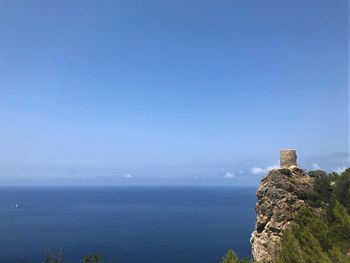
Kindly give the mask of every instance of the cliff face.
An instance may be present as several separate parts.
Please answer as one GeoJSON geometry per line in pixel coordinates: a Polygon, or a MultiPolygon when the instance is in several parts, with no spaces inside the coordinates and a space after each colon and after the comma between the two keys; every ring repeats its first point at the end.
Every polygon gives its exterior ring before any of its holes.
{"type": "Polygon", "coordinates": [[[278,255],[280,248],[283,230],[293,221],[293,213],[303,205],[304,201],[298,198],[298,193],[311,189],[314,183],[314,179],[301,169],[297,167],[292,167],[288,169],[281,169],[271,170],[266,177],[263,178],[257,191],[257,199],[256,210],[257,216],[255,229],[251,236],[252,252],[255,261],[274,262],[278,255]]]}

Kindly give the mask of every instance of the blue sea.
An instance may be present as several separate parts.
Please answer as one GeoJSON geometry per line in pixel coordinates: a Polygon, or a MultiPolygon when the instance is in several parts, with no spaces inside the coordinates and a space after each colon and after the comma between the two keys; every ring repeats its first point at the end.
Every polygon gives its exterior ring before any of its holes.
{"type": "Polygon", "coordinates": [[[102,254],[106,260],[115,258],[118,263],[217,263],[229,248],[233,248],[240,257],[251,257],[249,240],[255,221],[255,187],[143,187],[90,187],[48,188],[41,187],[19,188],[0,188],[0,262],[13,263],[38,263],[43,261],[43,252],[48,249],[52,251],[63,249],[65,262],[79,262],[84,255],[94,253],[102,254]]]}

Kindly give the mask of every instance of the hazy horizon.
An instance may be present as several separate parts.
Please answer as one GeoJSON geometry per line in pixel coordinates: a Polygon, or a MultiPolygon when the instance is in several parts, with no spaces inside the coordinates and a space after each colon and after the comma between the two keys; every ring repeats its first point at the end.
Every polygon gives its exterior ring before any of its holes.
{"type": "Polygon", "coordinates": [[[348,4],[346,0],[332,1],[257,1],[138,0],[133,1],[0,1],[0,185],[140,185],[144,184],[167,185],[256,185],[269,168],[278,165],[280,149],[285,148],[297,149],[299,166],[309,170],[340,171],[349,165],[348,4]]]}

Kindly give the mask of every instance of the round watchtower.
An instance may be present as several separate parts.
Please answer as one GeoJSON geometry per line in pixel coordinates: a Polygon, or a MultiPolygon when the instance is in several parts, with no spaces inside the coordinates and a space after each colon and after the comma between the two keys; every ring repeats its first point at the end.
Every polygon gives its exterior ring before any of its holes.
{"type": "Polygon", "coordinates": [[[293,149],[284,149],[280,151],[280,167],[283,168],[289,168],[293,166],[297,166],[297,155],[295,150],[293,149]]]}

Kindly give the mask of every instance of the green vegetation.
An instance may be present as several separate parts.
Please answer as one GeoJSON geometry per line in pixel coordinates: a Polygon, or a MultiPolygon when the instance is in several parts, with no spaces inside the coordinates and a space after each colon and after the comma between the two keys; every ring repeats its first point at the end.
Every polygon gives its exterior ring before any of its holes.
{"type": "Polygon", "coordinates": [[[233,250],[229,249],[227,253],[224,257],[222,257],[221,263],[247,263],[252,262],[251,260],[247,259],[241,259],[240,261],[233,250]]]}
{"type": "MultiPolygon", "coordinates": [[[[42,263],[64,263],[64,255],[62,250],[56,251],[51,251],[47,250],[44,254],[44,262],[42,263]]],[[[80,262],[85,263],[103,263],[107,261],[104,261],[102,255],[96,254],[92,254],[84,257],[80,262]]],[[[116,263],[115,259],[111,261],[108,262],[112,263],[116,263]]]]}
{"type": "Polygon", "coordinates": [[[292,174],[290,170],[291,169],[286,168],[283,168],[278,170],[281,174],[288,176],[291,176],[292,174]]]}
{"type": "Polygon", "coordinates": [[[239,261],[234,251],[230,249],[229,249],[226,255],[227,256],[222,257],[221,263],[238,263],[239,261]]]}
{"type": "Polygon", "coordinates": [[[94,255],[89,255],[84,257],[82,263],[103,263],[103,260],[102,256],[97,254],[92,254],[94,255]]]}
{"type": "Polygon", "coordinates": [[[350,263],[350,257],[346,255],[350,252],[350,169],[348,169],[340,175],[335,173],[327,174],[322,171],[316,171],[310,172],[310,175],[316,178],[315,187],[314,189],[304,193],[300,193],[300,197],[305,200],[306,205],[300,208],[295,216],[295,222],[284,232],[282,246],[279,258],[279,263],[330,263],[334,262],[341,263],[350,263]]]}
{"type": "Polygon", "coordinates": [[[44,263],[62,263],[63,261],[63,250],[55,251],[52,252],[48,250],[44,252],[44,263]]]}
{"type": "MultiPolygon", "coordinates": [[[[297,211],[295,215],[295,222],[288,228],[284,231],[282,245],[277,263],[350,263],[350,245],[350,167],[340,175],[336,173],[332,173],[328,174],[323,171],[318,170],[309,172],[309,175],[315,178],[315,188],[307,192],[299,193],[299,198],[304,200],[306,204],[297,211]]],[[[224,258],[223,256],[221,263],[232,263],[253,262],[250,260],[239,260],[233,251],[229,250],[224,258]]],[[[282,173],[288,175],[288,172],[283,169],[282,173]]]]}

